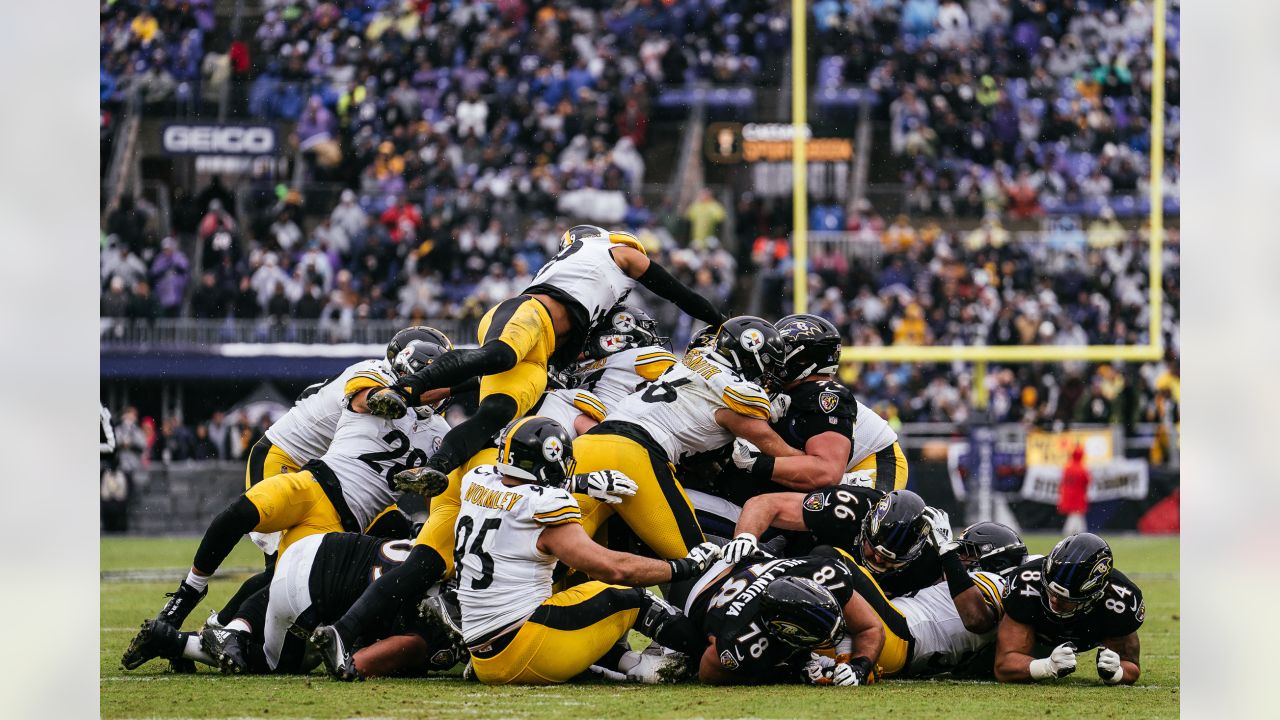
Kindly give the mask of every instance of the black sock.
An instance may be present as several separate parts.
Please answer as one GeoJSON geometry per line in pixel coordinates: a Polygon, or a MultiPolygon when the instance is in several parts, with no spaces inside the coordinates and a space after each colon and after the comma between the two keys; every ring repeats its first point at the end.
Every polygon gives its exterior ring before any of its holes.
{"type": "Polygon", "coordinates": [[[467,420],[453,427],[443,438],[440,447],[425,464],[446,474],[460,466],[482,449],[492,445],[494,436],[515,418],[518,408],[516,401],[508,395],[495,394],[487,397],[480,402],[477,412],[467,420]]]}
{"type": "Polygon", "coordinates": [[[266,618],[269,601],[269,584],[260,588],[245,599],[240,606],[239,611],[234,614],[232,618],[241,620],[249,625],[252,634],[260,637],[264,635],[266,618]]]}
{"type": "Polygon", "coordinates": [[[406,559],[401,565],[385,573],[370,585],[340,619],[332,624],[348,648],[361,634],[376,623],[387,623],[398,614],[406,602],[421,598],[429,587],[440,579],[445,569],[444,561],[436,551],[425,545],[415,545],[406,559]]]}
{"type": "Polygon", "coordinates": [[[213,519],[203,537],[193,560],[193,567],[205,576],[214,574],[244,534],[253,530],[260,521],[260,514],[256,506],[245,497],[241,496],[213,519]]]}
{"type": "Polygon", "coordinates": [[[514,350],[503,341],[493,340],[478,348],[453,350],[444,354],[422,370],[400,378],[395,386],[409,398],[411,406],[419,404],[419,397],[424,391],[444,387],[452,387],[472,377],[496,374],[511,369],[519,360],[514,350]]]}
{"type": "Polygon", "coordinates": [[[224,626],[236,617],[243,603],[258,591],[269,587],[273,574],[274,564],[271,569],[266,570],[251,577],[243,583],[237,591],[218,613],[218,622],[224,626]]]}
{"type": "Polygon", "coordinates": [[[652,639],[662,646],[684,654],[691,659],[700,657],[707,644],[705,635],[699,631],[695,623],[678,610],[648,591],[643,591],[646,596],[646,600],[634,625],[634,629],[652,639]]]}

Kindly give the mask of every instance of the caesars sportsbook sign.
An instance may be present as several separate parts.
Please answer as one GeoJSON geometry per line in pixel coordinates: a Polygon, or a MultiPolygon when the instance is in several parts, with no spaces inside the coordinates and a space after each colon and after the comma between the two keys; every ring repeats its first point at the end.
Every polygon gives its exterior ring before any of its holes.
{"type": "Polygon", "coordinates": [[[198,171],[242,171],[248,169],[255,161],[268,160],[276,157],[280,153],[276,127],[260,124],[176,123],[169,123],[162,127],[161,145],[165,154],[179,156],[195,156],[198,171]]]}
{"type": "MultiPolygon", "coordinates": [[[[725,164],[748,163],[752,175],[753,191],[762,196],[790,196],[792,182],[793,126],[785,123],[747,123],[719,122],[708,125],[704,144],[706,156],[710,162],[725,164]]],[[[850,190],[851,164],[854,153],[853,139],[837,137],[813,137],[812,127],[804,127],[809,192],[817,197],[844,199],[850,190]]]]}

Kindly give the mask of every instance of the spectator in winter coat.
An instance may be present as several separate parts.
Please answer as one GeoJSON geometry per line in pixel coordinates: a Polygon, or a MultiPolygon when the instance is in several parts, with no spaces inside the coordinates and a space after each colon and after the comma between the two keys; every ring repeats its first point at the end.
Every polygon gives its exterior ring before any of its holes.
{"type": "Polygon", "coordinates": [[[1065,516],[1063,534],[1067,536],[1088,531],[1086,513],[1088,508],[1087,489],[1090,482],[1090,474],[1083,461],[1084,449],[1078,444],[1073,450],[1070,459],[1063,469],[1057,509],[1059,514],[1065,516]]]}

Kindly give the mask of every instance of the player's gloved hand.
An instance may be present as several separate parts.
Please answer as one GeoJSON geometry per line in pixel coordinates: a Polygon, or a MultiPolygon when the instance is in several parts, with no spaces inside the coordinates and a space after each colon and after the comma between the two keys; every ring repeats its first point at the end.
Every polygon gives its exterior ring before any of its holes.
{"type": "Polygon", "coordinates": [[[930,533],[928,539],[940,555],[958,548],[958,543],[953,538],[951,525],[948,514],[943,510],[927,506],[922,515],[928,525],[930,533]]]}
{"type": "Polygon", "coordinates": [[[846,663],[838,663],[833,667],[832,674],[832,684],[838,686],[858,686],[864,684],[865,676],[852,666],[846,663]]]}
{"type": "Polygon", "coordinates": [[[622,502],[625,497],[634,496],[638,490],[638,485],[622,472],[614,470],[601,470],[574,476],[571,492],[583,494],[609,504],[617,504],[622,502]]]}
{"type": "Polygon", "coordinates": [[[770,400],[770,422],[775,423],[779,421],[786,414],[789,409],[791,402],[790,396],[784,393],[779,393],[770,400]]]}
{"type": "Polygon", "coordinates": [[[837,663],[834,659],[815,653],[811,653],[810,658],[803,668],[806,680],[809,684],[820,685],[832,685],[832,670],[837,663]]]}
{"type": "Polygon", "coordinates": [[[383,387],[369,392],[366,398],[366,403],[370,414],[375,416],[394,420],[404,417],[408,409],[408,405],[404,398],[395,388],[383,387]]]}
{"type": "Polygon", "coordinates": [[[671,581],[675,582],[700,575],[704,572],[717,560],[721,557],[721,548],[713,543],[709,542],[704,542],[691,549],[686,557],[681,559],[668,561],[671,568],[671,581]]]}
{"type": "Polygon", "coordinates": [[[1064,677],[1074,672],[1076,668],[1075,646],[1068,642],[1059,645],[1051,653],[1049,657],[1034,660],[1030,663],[1029,672],[1033,679],[1040,680],[1064,677]]]}
{"type": "Polygon", "coordinates": [[[1097,653],[1096,667],[1098,674],[1105,684],[1111,685],[1120,683],[1124,675],[1124,670],[1121,664],[1120,656],[1113,650],[1103,647],[1097,653]]]}
{"type": "Polygon", "coordinates": [[[756,536],[748,532],[743,532],[721,548],[722,558],[729,563],[736,563],[751,556],[764,553],[759,547],[756,536]]]}
{"type": "Polygon", "coordinates": [[[866,470],[855,470],[847,472],[843,474],[839,484],[843,485],[861,487],[875,487],[874,469],[868,469],[866,470]]]}
{"type": "Polygon", "coordinates": [[[743,470],[749,471],[752,469],[762,453],[756,446],[748,441],[741,439],[737,439],[734,443],[732,454],[732,460],[737,467],[743,470]]]}

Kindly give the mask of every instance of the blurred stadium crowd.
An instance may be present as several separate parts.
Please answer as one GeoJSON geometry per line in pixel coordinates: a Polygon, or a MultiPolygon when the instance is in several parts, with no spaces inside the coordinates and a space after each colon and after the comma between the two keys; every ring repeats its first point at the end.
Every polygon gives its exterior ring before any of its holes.
{"type": "MultiPolygon", "coordinates": [[[[298,186],[177,188],[170,227],[160,227],[146,202],[127,197],[104,218],[101,259],[103,336],[129,322],[171,318],[320,321],[337,341],[364,319],[471,318],[525,286],[571,220],[630,227],[673,272],[716,302],[776,318],[788,310],[790,219],[743,194],[728,208],[706,194],[688,208],[658,207],[643,194],[652,104],[662,89],[696,82],[777,86],[789,40],[789,3],[778,0],[694,0],[687,2],[432,2],[428,0],[266,0],[264,20],[235,41],[214,33],[213,0],[117,0],[101,4],[101,98],[106,116],[139,92],[146,112],[191,115],[228,96],[232,116],[296,122],[290,142],[304,158],[306,182],[340,184],[336,202],[315,213],[298,186]],[[736,232],[728,237],[725,215],[736,212],[736,232]],[[741,279],[748,268],[757,271],[753,289],[741,279]]],[[[864,84],[879,95],[878,111],[889,124],[889,153],[902,162],[908,215],[882,219],[871,205],[814,207],[813,229],[849,231],[876,253],[851,255],[819,246],[812,252],[811,309],[833,319],[855,344],[1130,344],[1147,342],[1146,235],[1119,221],[1144,213],[1152,55],[1150,5],[1119,0],[819,0],[810,6],[818,89],[864,84]],[[1087,217],[1085,225],[1024,239],[1003,223],[1067,212],[1087,217]],[[955,230],[952,218],[983,218],[976,229],[955,230]]],[[[1164,256],[1168,362],[1126,368],[1089,365],[998,369],[987,379],[997,420],[1133,422],[1177,413],[1178,237],[1170,230],[1164,256]]],[[[844,380],[892,422],[965,420],[971,403],[967,370],[940,364],[844,367],[844,380]]],[[[203,443],[191,428],[152,429],[143,457],[230,457],[261,419],[241,418],[234,443],[219,425],[203,443]]],[[[1178,1],[1170,2],[1167,77],[1165,204],[1176,210],[1178,191],[1178,1]]],[[[678,344],[693,330],[660,316],[678,344]]]]}

